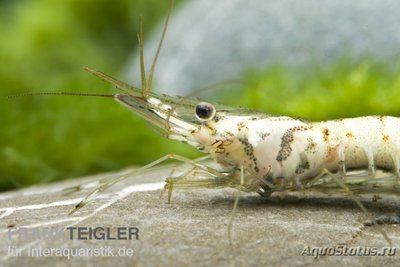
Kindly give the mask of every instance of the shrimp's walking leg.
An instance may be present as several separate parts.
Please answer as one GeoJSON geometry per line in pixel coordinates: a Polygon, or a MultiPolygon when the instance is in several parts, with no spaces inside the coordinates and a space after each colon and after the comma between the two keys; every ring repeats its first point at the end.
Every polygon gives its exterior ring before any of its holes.
{"type": "MultiPolygon", "coordinates": [[[[231,232],[233,224],[233,220],[236,212],[239,201],[239,194],[236,194],[234,203],[228,226],[228,237],[229,243],[233,251],[232,233],[231,232]]],[[[240,186],[244,186],[244,168],[242,165],[240,168],[240,186]]]]}
{"type": "MultiPolygon", "coordinates": [[[[226,175],[220,174],[220,176],[215,177],[212,173],[203,172],[199,174],[214,176],[210,178],[196,178],[197,167],[195,167],[185,174],[179,177],[167,178],[165,187],[161,194],[161,198],[168,189],[168,204],[171,200],[171,195],[174,188],[203,188],[232,187],[242,191],[254,191],[246,187],[245,186],[245,179],[244,168],[242,165],[240,168],[240,178],[239,182],[231,175],[226,175]],[[192,176],[193,174],[194,178],[187,178],[192,176]]],[[[233,248],[232,237],[232,229],[234,216],[235,216],[239,200],[239,194],[236,194],[231,214],[228,225],[228,237],[230,246],[233,248]]]]}
{"type": "MultiPolygon", "coordinates": [[[[110,187],[115,184],[135,174],[138,174],[167,160],[172,159],[176,160],[190,164],[199,169],[206,171],[215,175],[221,175],[218,171],[208,166],[201,164],[200,162],[209,157],[202,157],[197,160],[193,160],[177,155],[173,154],[169,154],[164,156],[157,160],[142,167],[120,176],[107,179],[103,179],[99,180],[99,184],[97,188],[88,194],[82,201],[78,203],[75,207],[69,214],[70,215],[74,213],[81,208],[87,204],[94,196],[110,187]]],[[[82,184],[84,185],[80,185],[64,189],[64,193],[70,193],[81,190],[87,184],[82,184]]]]}
{"type": "Polygon", "coordinates": [[[346,175],[345,159],[345,155],[344,146],[339,146],[338,149],[337,153],[339,162],[339,167],[338,172],[342,177],[346,175]]]}
{"type": "MultiPolygon", "coordinates": [[[[332,178],[342,189],[346,191],[351,199],[354,200],[363,212],[365,214],[369,217],[371,218],[372,217],[365,207],[361,202],[353,193],[350,189],[344,182],[342,179],[338,179],[335,175],[328,170],[327,169],[323,169],[322,173],[322,177],[325,174],[332,178]]],[[[371,220],[372,223],[382,235],[389,244],[391,246],[392,246],[392,242],[391,240],[383,230],[377,223],[375,220],[371,220]]]]}
{"type": "Polygon", "coordinates": [[[371,149],[366,149],[364,150],[367,157],[368,163],[368,171],[371,176],[371,178],[374,178],[376,173],[374,161],[374,158],[373,153],[371,149]]]}
{"type": "MultiPolygon", "coordinates": [[[[80,185],[64,188],[62,191],[63,195],[67,195],[87,189],[94,187],[93,184],[97,183],[97,188],[103,187],[107,185],[110,185],[106,187],[108,187],[117,182],[123,180],[128,177],[137,173],[139,174],[141,172],[151,167],[153,167],[157,165],[162,163],[164,161],[172,158],[176,156],[177,155],[169,154],[147,165],[128,172],[119,176],[115,177],[115,175],[111,177],[102,178],[96,181],[91,181],[86,183],[78,184],[80,185]]],[[[205,156],[194,160],[193,161],[199,164],[200,162],[209,158],[209,156],[205,156]]],[[[172,176],[172,173],[169,175],[172,176]]]]}
{"type": "MultiPolygon", "coordinates": [[[[191,173],[176,177],[170,177],[166,179],[166,183],[160,197],[163,197],[164,193],[168,190],[168,203],[172,202],[171,201],[172,193],[173,189],[178,188],[182,188],[180,189],[187,188],[185,189],[194,188],[210,188],[227,187],[234,183],[229,177],[225,176],[214,177],[208,178],[186,178],[191,173]]],[[[214,176],[210,173],[205,172],[202,174],[210,175],[214,176]]]]}
{"type": "Polygon", "coordinates": [[[198,166],[194,166],[190,171],[178,177],[171,177],[166,179],[166,183],[160,197],[168,190],[168,203],[170,203],[173,189],[178,188],[223,188],[230,187],[245,192],[254,192],[258,189],[253,186],[249,185],[245,185],[245,176],[243,167],[241,167],[239,173],[236,171],[232,173],[220,172],[216,170],[210,169],[210,167],[206,166],[207,169],[199,169],[198,166]]]}

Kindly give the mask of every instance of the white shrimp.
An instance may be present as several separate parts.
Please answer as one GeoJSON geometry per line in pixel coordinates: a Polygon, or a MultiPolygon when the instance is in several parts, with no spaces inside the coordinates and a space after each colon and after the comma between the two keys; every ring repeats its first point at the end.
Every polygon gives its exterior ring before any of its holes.
{"type": "MultiPolygon", "coordinates": [[[[167,178],[165,189],[169,191],[169,202],[173,188],[216,187],[231,187],[247,192],[257,192],[266,198],[276,191],[295,191],[310,189],[330,194],[359,194],[400,193],[399,180],[399,167],[400,137],[396,134],[400,129],[400,119],[386,116],[373,116],[318,122],[309,122],[302,119],[265,114],[240,108],[233,108],[199,101],[188,98],[161,96],[148,92],[144,95],[142,91],[97,71],[86,69],[94,74],[126,91],[126,93],[112,95],[114,99],[161,130],[163,135],[170,139],[188,144],[208,154],[219,166],[214,167],[176,155],[169,155],[149,165],[153,166],[171,157],[190,164],[194,167],[183,176],[167,178]],[[375,178],[376,168],[392,172],[391,176],[375,178]],[[364,169],[369,171],[364,175],[346,175],[348,170],[364,169]],[[327,173],[329,179],[318,179],[327,173]]],[[[104,183],[97,191],[101,191],[117,180],[112,180],[104,183]]],[[[76,207],[83,206],[87,198],[76,207]]]]}
{"type": "MultiPolygon", "coordinates": [[[[266,188],[277,190],[282,190],[295,187],[300,189],[325,170],[332,172],[339,172],[343,178],[347,171],[357,169],[368,169],[370,174],[367,179],[372,179],[377,169],[389,170],[399,177],[400,136],[396,133],[400,132],[400,119],[386,116],[372,116],[311,123],[301,119],[282,116],[274,116],[241,109],[225,107],[204,102],[196,103],[192,100],[158,97],[153,94],[146,98],[125,94],[118,94],[113,97],[123,105],[139,114],[154,125],[164,129],[168,138],[186,143],[210,155],[222,168],[221,177],[228,177],[225,184],[242,190],[264,192],[266,188]],[[240,184],[240,169],[242,165],[245,171],[244,183],[240,184]]],[[[388,192],[388,188],[376,186],[374,193],[388,192]]],[[[359,187],[357,193],[371,193],[371,189],[359,187]]],[[[179,186],[179,180],[174,180],[174,186],[179,186]]],[[[184,184],[188,185],[188,180],[184,179],[184,184]]],[[[394,193],[399,189],[393,188],[394,193]]],[[[379,185],[378,178],[375,185],[379,185]]]]}

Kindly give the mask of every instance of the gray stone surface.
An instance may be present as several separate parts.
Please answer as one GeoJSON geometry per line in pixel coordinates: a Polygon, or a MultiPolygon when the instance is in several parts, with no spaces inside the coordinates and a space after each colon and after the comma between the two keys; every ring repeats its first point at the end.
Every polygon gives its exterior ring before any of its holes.
{"type": "MultiPolygon", "coordinates": [[[[302,66],[315,62],[326,65],[331,61],[346,55],[351,58],[358,59],[369,55],[387,60],[388,65],[400,52],[400,2],[395,0],[303,0],[299,1],[285,0],[274,1],[256,0],[245,1],[237,0],[192,0],[175,9],[172,15],[166,38],[158,64],[154,82],[157,89],[170,94],[185,94],[191,90],[201,88],[213,82],[241,77],[249,68],[263,68],[275,63],[302,66]]],[[[160,29],[151,35],[145,35],[145,55],[149,66],[154,55],[162,27],[160,24],[160,29]]],[[[138,53],[135,50],[135,61],[129,60],[130,65],[126,71],[126,79],[133,84],[140,84],[138,53]]]]}
{"type": "MultiPolygon", "coordinates": [[[[227,228],[236,191],[230,189],[198,190],[175,190],[172,204],[167,204],[165,198],[159,198],[162,181],[171,171],[166,167],[145,174],[133,176],[104,192],[74,215],[66,215],[73,207],[90,189],[90,183],[86,191],[66,196],[60,194],[63,188],[89,181],[94,181],[106,174],[10,192],[0,194],[0,209],[1,241],[0,246],[1,266],[192,266],[260,266],[260,264],[274,266],[334,266],[348,264],[352,266],[394,266],[399,260],[399,256],[323,256],[318,259],[300,255],[306,246],[317,247],[333,247],[342,244],[352,247],[362,246],[382,248],[389,245],[375,228],[362,226],[365,216],[352,200],[311,194],[286,196],[283,200],[277,197],[265,200],[256,194],[241,194],[239,205],[234,218],[232,233],[233,247],[229,246],[227,228]],[[101,240],[17,240],[14,235],[10,240],[7,229],[26,228],[35,228],[45,226],[118,227],[138,227],[140,231],[140,240],[101,240]],[[27,257],[28,250],[35,248],[97,248],[109,246],[117,250],[124,247],[133,249],[134,255],[130,257],[73,257],[69,260],[65,257],[27,257]],[[22,250],[22,256],[7,256],[10,245],[22,250]]],[[[376,214],[394,213],[399,210],[399,199],[389,197],[375,202],[365,199],[365,204],[370,211],[376,214]]],[[[382,227],[397,248],[400,244],[400,228],[395,225],[386,225],[382,227]]]]}

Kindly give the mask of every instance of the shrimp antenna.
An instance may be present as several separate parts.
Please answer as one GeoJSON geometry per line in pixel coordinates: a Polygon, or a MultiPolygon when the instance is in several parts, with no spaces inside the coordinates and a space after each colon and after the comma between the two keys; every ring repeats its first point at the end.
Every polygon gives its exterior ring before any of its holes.
{"type": "Polygon", "coordinates": [[[32,96],[37,96],[42,95],[40,96],[47,95],[61,95],[66,96],[64,95],[71,96],[79,96],[98,97],[106,97],[113,98],[114,94],[106,94],[88,93],[68,92],[28,92],[24,93],[16,94],[13,95],[7,96],[8,99],[12,99],[21,97],[32,96]]]}
{"type": "Polygon", "coordinates": [[[98,94],[86,93],[68,92],[26,92],[28,93],[24,93],[12,95],[7,96],[8,99],[12,99],[15,98],[28,96],[45,95],[60,95],[81,96],[91,96],[104,97],[108,97],[113,98],[114,96],[114,94],[98,94]]]}
{"type": "Polygon", "coordinates": [[[149,93],[151,89],[153,77],[155,70],[156,65],[161,48],[164,40],[167,29],[170,16],[171,13],[174,5],[174,0],[171,0],[170,8],[169,9],[164,25],[162,33],[157,49],[155,56],[152,63],[150,71],[148,80],[146,80],[145,68],[144,65],[144,59],[143,50],[144,52],[143,31],[142,18],[141,16],[139,22],[140,26],[140,32],[138,36],[140,53],[141,80],[143,93],[143,97],[147,99],[149,93]]]}
{"type": "Polygon", "coordinates": [[[143,50],[144,52],[143,35],[143,25],[142,16],[140,16],[139,19],[139,30],[138,39],[140,54],[140,64],[141,80],[142,88],[143,92],[142,92],[144,97],[147,98],[148,96],[147,92],[150,90],[147,87],[146,76],[144,62],[144,55],[143,50]]]}
{"type": "Polygon", "coordinates": [[[152,80],[159,54],[163,43],[166,32],[168,26],[169,18],[174,6],[174,0],[172,0],[170,5],[170,9],[169,10],[165,21],[163,31],[160,40],[157,50],[156,54],[153,60],[149,76],[148,83],[147,85],[149,90],[151,89],[152,80]]]}

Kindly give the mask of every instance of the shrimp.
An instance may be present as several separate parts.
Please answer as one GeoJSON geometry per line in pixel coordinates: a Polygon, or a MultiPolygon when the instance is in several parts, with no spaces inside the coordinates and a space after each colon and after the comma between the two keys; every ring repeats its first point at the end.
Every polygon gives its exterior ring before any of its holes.
{"type": "Polygon", "coordinates": [[[166,189],[171,190],[178,187],[231,187],[247,192],[257,192],[266,198],[276,191],[297,191],[307,188],[318,189],[327,193],[334,193],[339,191],[340,186],[335,187],[336,180],[327,181],[319,179],[322,174],[336,174],[352,192],[359,194],[400,193],[399,181],[400,175],[400,137],[396,134],[400,129],[400,118],[385,116],[372,116],[317,122],[310,122],[303,119],[281,116],[275,116],[241,108],[234,108],[180,97],[160,96],[148,91],[144,97],[141,91],[98,71],[86,69],[95,75],[127,91],[127,93],[112,95],[115,100],[161,130],[161,134],[167,138],[185,143],[207,154],[217,163],[219,167],[212,167],[175,155],[166,156],[191,164],[197,169],[202,170],[202,179],[197,179],[195,173],[181,178],[167,179],[166,189]],[[376,169],[388,171],[394,174],[387,177],[376,177],[376,169]],[[366,175],[349,175],[353,170],[367,169],[366,175]],[[241,176],[241,167],[244,171],[241,176]]]}

